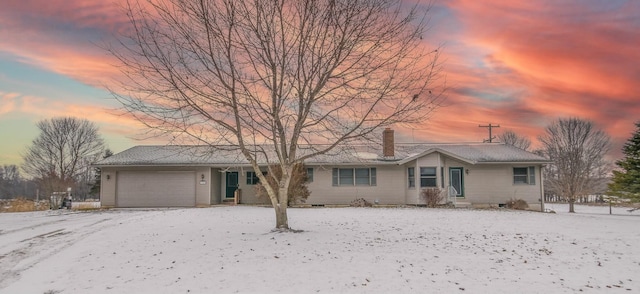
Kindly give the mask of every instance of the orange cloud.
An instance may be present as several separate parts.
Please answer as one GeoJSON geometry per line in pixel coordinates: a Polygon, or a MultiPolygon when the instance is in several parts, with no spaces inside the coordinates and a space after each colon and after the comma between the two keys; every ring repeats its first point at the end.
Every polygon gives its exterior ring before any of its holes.
{"type": "Polygon", "coordinates": [[[2,108],[0,108],[0,115],[5,109],[4,105],[11,105],[7,112],[20,113],[22,116],[33,117],[38,120],[52,117],[69,116],[87,119],[120,134],[125,134],[130,137],[134,137],[144,126],[129,115],[119,113],[115,110],[100,106],[94,105],[77,103],[71,104],[62,101],[54,100],[42,97],[30,96],[24,96],[18,93],[10,93],[6,94],[0,93],[0,97],[2,102],[2,108]],[[8,100],[11,103],[3,103],[8,100]]]}
{"type": "MultiPolygon", "coordinates": [[[[640,101],[634,93],[640,81],[640,50],[636,50],[640,40],[640,2],[632,1],[616,2],[562,1],[508,1],[492,0],[486,1],[458,0],[443,2],[451,19],[446,23],[458,25],[457,29],[445,29],[450,35],[439,35],[440,38],[448,38],[451,47],[444,50],[452,61],[446,64],[448,79],[453,86],[449,99],[453,111],[443,109],[433,118],[444,122],[430,122],[449,130],[467,123],[467,129],[474,127],[471,121],[500,123],[502,127],[513,126],[532,139],[543,132],[546,125],[558,117],[576,116],[594,121],[613,137],[615,153],[628,137],[640,112],[640,101]]],[[[471,137],[475,137],[475,132],[466,130],[471,137]]]]}
{"type": "MultiPolygon", "coordinates": [[[[636,89],[640,82],[640,17],[640,1],[555,1],[449,0],[435,3],[431,16],[432,29],[424,37],[430,49],[442,44],[443,72],[450,88],[447,101],[424,126],[407,129],[397,125],[399,141],[428,141],[432,142],[481,141],[489,135],[486,129],[478,128],[478,124],[492,123],[502,125],[496,132],[512,129],[535,140],[547,124],[559,117],[576,116],[594,121],[612,136],[618,150],[633,130],[633,123],[640,118],[640,104],[636,89]]],[[[112,58],[96,45],[110,42],[115,34],[128,31],[129,26],[126,16],[120,11],[117,3],[86,0],[10,1],[0,9],[0,49],[19,57],[21,61],[74,78],[87,84],[101,87],[119,75],[112,58]]],[[[0,93],[0,114],[14,111],[18,108],[38,116],[71,113],[97,120],[111,133],[127,134],[129,128],[140,127],[132,117],[115,117],[99,107],[80,103],[76,106],[7,93],[0,93]],[[38,109],[34,99],[51,104],[51,110],[38,109]]]]}
{"type": "Polygon", "coordinates": [[[105,77],[113,76],[119,73],[112,65],[113,61],[100,46],[113,40],[113,35],[127,30],[129,26],[126,17],[120,10],[116,3],[109,1],[102,2],[90,1],[71,1],[54,0],[50,1],[11,1],[3,4],[3,8],[0,12],[0,50],[7,52],[17,57],[22,62],[67,76],[90,85],[99,86],[105,82],[105,77]]]}

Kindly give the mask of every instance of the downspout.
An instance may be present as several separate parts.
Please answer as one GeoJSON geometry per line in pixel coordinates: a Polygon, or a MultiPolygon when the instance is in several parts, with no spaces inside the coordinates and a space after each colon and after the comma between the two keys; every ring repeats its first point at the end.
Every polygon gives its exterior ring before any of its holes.
{"type": "Polygon", "coordinates": [[[544,192],[544,185],[543,170],[545,166],[541,164],[540,167],[540,198],[541,208],[541,212],[543,212],[545,211],[544,192]]]}
{"type": "MultiPolygon", "coordinates": [[[[441,154],[438,152],[437,160],[438,164],[438,170],[437,168],[436,173],[440,173],[440,175],[441,179],[440,179],[439,183],[444,183],[443,178],[444,177],[441,160],[441,154]]],[[[437,178],[436,181],[438,180],[437,178]]],[[[445,187],[440,187],[443,188],[445,187]]],[[[436,184],[438,184],[437,182],[436,184]]]]}
{"type": "Polygon", "coordinates": [[[420,177],[419,165],[418,163],[419,159],[418,157],[415,161],[414,168],[414,179],[416,194],[416,202],[414,203],[420,204],[420,177]]]}

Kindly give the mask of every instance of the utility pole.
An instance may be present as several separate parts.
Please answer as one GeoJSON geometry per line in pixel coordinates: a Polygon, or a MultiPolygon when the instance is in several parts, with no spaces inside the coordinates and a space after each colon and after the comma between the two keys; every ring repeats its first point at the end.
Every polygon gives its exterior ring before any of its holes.
{"type": "Polygon", "coordinates": [[[492,143],[492,140],[496,138],[496,137],[492,135],[492,129],[494,128],[498,128],[501,126],[499,125],[492,125],[491,123],[488,125],[480,125],[477,127],[481,127],[488,128],[489,132],[489,139],[487,140],[483,140],[483,143],[490,142],[488,143],[492,143]]]}

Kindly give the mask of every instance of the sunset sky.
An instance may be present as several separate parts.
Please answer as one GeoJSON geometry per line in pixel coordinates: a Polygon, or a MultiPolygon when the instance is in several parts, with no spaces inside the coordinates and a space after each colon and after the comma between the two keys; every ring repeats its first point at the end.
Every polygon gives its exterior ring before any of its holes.
{"type": "MultiPolygon", "coordinates": [[[[640,121],[640,0],[551,0],[545,1],[515,0],[436,0],[431,15],[431,29],[425,37],[425,43],[442,45],[443,69],[449,89],[446,105],[421,127],[413,130],[395,126],[397,142],[481,142],[489,136],[487,130],[477,125],[492,123],[501,125],[493,134],[512,130],[531,139],[535,147],[539,146],[536,137],[544,132],[544,127],[557,118],[576,117],[591,120],[611,136],[613,143],[610,159],[621,157],[620,149],[634,129],[634,122],[640,121]]],[[[98,124],[108,146],[116,153],[135,145],[165,143],[152,140],[140,140],[143,129],[135,120],[115,114],[119,105],[105,89],[117,74],[113,60],[100,46],[114,41],[115,36],[130,24],[113,1],[80,0],[4,0],[0,9],[0,164],[21,164],[23,152],[38,134],[36,121],[59,116],[73,116],[88,119],[98,124]]]]}

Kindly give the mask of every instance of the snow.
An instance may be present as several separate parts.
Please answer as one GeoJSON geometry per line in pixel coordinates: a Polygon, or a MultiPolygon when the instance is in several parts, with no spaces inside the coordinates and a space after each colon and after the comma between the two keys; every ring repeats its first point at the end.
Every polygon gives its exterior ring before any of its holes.
{"type": "Polygon", "coordinates": [[[608,215],[608,207],[575,206],[578,213],[568,214],[566,205],[546,205],[557,214],[502,210],[403,208],[294,208],[288,209],[291,228],[305,230],[299,234],[270,232],[274,225],[273,208],[240,206],[182,209],[116,209],[90,212],[58,211],[0,214],[0,293],[331,293],[625,293],[640,293],[640,211],[631,213],[623,208],[614,208],[613,215],[608,215]]]}

